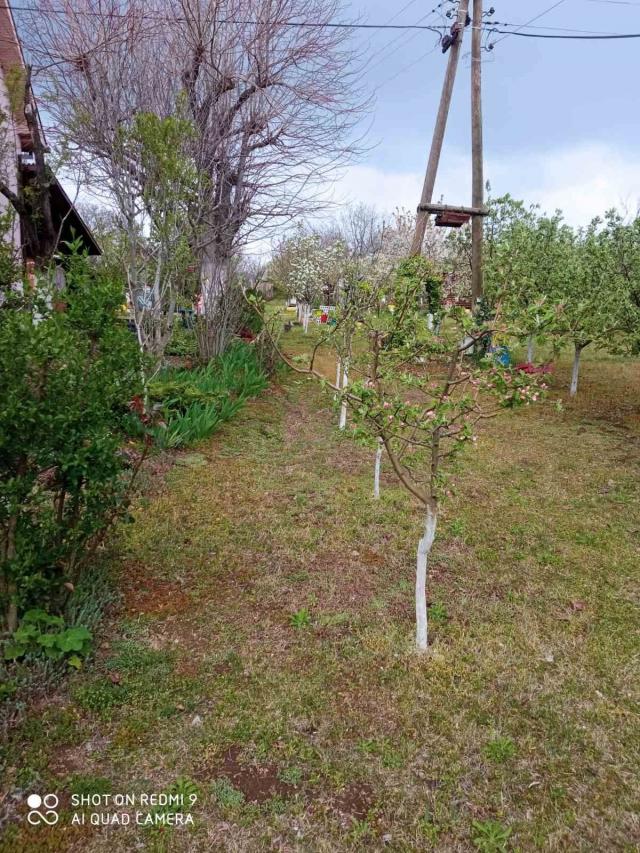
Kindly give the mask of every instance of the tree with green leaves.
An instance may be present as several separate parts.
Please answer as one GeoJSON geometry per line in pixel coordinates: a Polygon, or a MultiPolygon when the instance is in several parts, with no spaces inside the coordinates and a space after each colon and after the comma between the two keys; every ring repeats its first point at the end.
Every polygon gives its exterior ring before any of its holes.
{"type": "Polygon", "coordinates": [[[123,229],[124,267],[140,348],[158,364],[171,337],[178,299],[194,288],[189,272],[194,262],[193,247],[197,239],[197,208],[202,181],[187,150],[194,132],[189,120],[176,116],[160,117],[152,113],[137,113],[129,126],[122,126],[116,135],[112,158],[115,190],[119,196],[123,229]]]}
{"type": "Polygon", "coordinates": [[[383,446],[399,482],[419,504],[423,513],[423,532],[417,550],[415,599],[417,648],[423,652],[428,646],[428,631],[426,594],[429,557],[436,533],[440,505],[451,470],[451,462],[464,447],[475,442],[477,425],[504,409],[537,400],[543,388],[525,374],[513,373],[487,360],[479,362],[469,357],[470,350],[500,325],[495,319],[491,326],[479,325],[469,313],[456,307],[444,315],[439,335],[432,329],[424,302],[425,277],[436,280],[436,271],[423,260],[418,270],[405,263],[399,264],[388,278],[359,277],[355,283],[360,292],[337,312],[336,329],[325,334],[314,346],[305,364],[283,357],[294,370],[316,376],[348,405],[354,418],[354,435],[376,447],[383,446]],[[344,334],[358,340],[359,346],[353,350],[353,373],[357,378],[345,389],[327,380],[315,365],[319,346],[339,346],[344,334]]]}
{"type": "Polygon", "coordinates": [[[571,252],[565,263],[561,287],[556,294],[560,309],[560,334],[573,345],[574,355],[569,395],[574,396],[578,389],[581,355],[586,347],[593,345],[616,351],[623,351],[629,348],[631,337],[639,327],[640,315],[633,298],[635,277],[623,275],[610,230],[602,227],[602,220],[596,218],[585,228],[576,233],[571,252]]]}

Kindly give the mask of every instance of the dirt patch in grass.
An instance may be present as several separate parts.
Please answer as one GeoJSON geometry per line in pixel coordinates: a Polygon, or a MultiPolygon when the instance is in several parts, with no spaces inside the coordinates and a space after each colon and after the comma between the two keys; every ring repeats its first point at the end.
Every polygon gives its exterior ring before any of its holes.
{"type": "Polygon", "coordinates": [[[375,800],[373,787],[365,783],[351,783],[332,799],[332,808],[338,816],[342,824],[346,827],[353,821],[365,821],[374,805],[375,800]]]}
{"type": "Polygon", "coordinates": [[[138,566],[133,567],[129,565],[124,570],[122,576],[122,588],[124,596],[124,611],[128,614],[173,614],[178,613],[186,609],[190,601],[189,597],[178,584],[167,581],[160,581],[155,577],[151,583],[152,572],[144,567],[138,566]]]}
{"type": "Polygon", "coordinates": [[[215,769],[215,777],[220,778],[225,778],[238,790],[242,792],[247,802],[261,804],[275,797],[286,798],[292,795],[295,791],[295,786],[286,784],[279,778],[277,766],[271,764],[249,764],[241,763],[239,759],[242,753],[242,747],[233,746],[228,749],[215,769]]]}

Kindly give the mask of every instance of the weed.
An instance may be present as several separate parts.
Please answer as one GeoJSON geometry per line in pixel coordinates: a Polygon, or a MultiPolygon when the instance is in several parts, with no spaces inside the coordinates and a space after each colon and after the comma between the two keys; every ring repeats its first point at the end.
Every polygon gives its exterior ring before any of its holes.
{"type": "Polygon", "coordinates": [[[441,603],[434,603],[428,607],[428,618],[435,623],[445,623],[448,619],[448,614],[445,606],[441,603]]]}
{"type": "Polygon", "coordinates": [[[281,797],[276,795],[268,800],[264,805],[264,809],[269,813],[273,815],[279,815],[284,814],[287,810],[287,802],[281,797]]]}
{"type": "Polygon", "coordinates": [[[303,608],[290,615],[290,625],[295,628],[300,629],[308,628],[311,624],[311,615],[308,609],[303,608]]]}
{"type": "Polygon", "coordinates": [[[286,784],[296,786],[300,784],[303,775],[302,770],[298,767],[290,767],[282,770],[278,775],[280,780],[286,784]]]}
{"type": "Polygon", "coordinates": [[[490,760],[495,763],[503,763],[514,757],[516,753],[516,748],[515,744],[511,738],[507,736],[495,736],[492,740],[487,743],[484,748],[484,754],[490,760]]]}
{"type": "Polygon", "coordinates": [[[473,833],[472,840],[475,847],[483,853],[504,853],[508,848],[508,842],[512,832],[511,827],[506,827],[498,821],[489,819],[484,821],[473,821],[472,826],[473,833]]]}
{"type": "Polygon", "coordinates": [[[79,706],[105,717],[109,717],[112,710],[126,702],[129,697],[126,689],[106,679],[99,679],[79,687],[74,691],[74,698],[79,706]]]}
{"type": "Polygon", "coordinates": [[[373,830],[371,824],[366,819],[362,820],[355,820],[350,833],[350,838],[356,842],[373,835],[373,830]]]}
{"type": "Polygon", "coordinates": [[[171,797],[177,797],[178,811],[187,811],[194,806],[200,797],[200,790],[197,784],[191,780],[185,777],[180,777],[167,789],[167,794],[171,797]]]}
{"type": "Polygon", "coordinates": [[[91,649],[92,633],[84,626],[65,627],[64,619],[58,616],[54,616],[41,609],[32,609],[25,613],[18,628],[4,644],[3,655],[5,660],[14,661],[30,654],[41,654],[54,661],[65,660],[68,665],[77,669],[81,668],[83,659],[91,649]]]}
{"type": "Polygon", "coordinates": [[[436,842],[440,831],[434,822],[432,816],[428,810],[425,810],[423,816],[419,818],[418,823],[419,828],[422,834],[429,842],[434,843],[436,842]]]}
{"type": "Polygon", "coordinates": [[[231,809],[238,809],[244,802],[245,798],[243,793],[237,789],[224,777],[215,781],[212,785],[212,792],[216,801],[221,807],[231,809]]]}
{"type": "Polygon", "coordinates": [[[97,794],[106,794],[111,793],[113,787],[111,781],[105,777],[86,775],[74,775],[69,781],[68,786],[70,793],[79,796],[97,794]]]}
{"type": "Polygon", "coordinates": [[[451,536],[459,538],[464,538],[466,531],[466,527],[464,521],[461,519],[453,519],[449,525],[449,532],[451,536]]]}

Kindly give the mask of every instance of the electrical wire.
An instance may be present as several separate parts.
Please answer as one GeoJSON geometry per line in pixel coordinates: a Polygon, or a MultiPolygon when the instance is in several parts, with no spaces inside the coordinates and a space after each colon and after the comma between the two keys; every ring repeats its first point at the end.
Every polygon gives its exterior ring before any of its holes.
{"type": "MultiPolygon", "coordinates": [[[[557,34],[559,35],[552,34],[534,33],[518,31],[508,31],[496,29],[492,29],[487,31],[506,35],[511,35],[530,38],[541,39],[566,40],[605,40],[636,39],[640,38],[640,33],[603,34],[605,35],[557,34]]],[[[500,39],[493,44],[495,45],[505,39],[500,39]]]]}
{"type": "MultiPolygon", "coordinates": [[[[404,44],[411,40],[412,37],[403,42],[403,38],[407,33],[401,33],[393,38],[374,52],[368,59],[365,68],[371,70],[381,64],[377,61],[373,67],[370,63],[379,56],[383,54],[382,58],[383,60],[392,55],[404,44]],[[388,49],[399,41],[401,43],[389,53],[388,49]]],[[[428,20],[433,13],[433,9],[416,22],[416,26],[424,21],[428,20]]],[[[435,26],[429,29],[435,32],[440,36],[439,28],[435,26]]]]}
{"type": "Polygon", "coordinates": [[[440,40],[435,45],[435,46],[411,62],[400,69],[393,75],[386,79],[373,90],[373,94],[375,94],[381,89],[421,62],[436,51],[440,46],[440,40]]]}
{"type": "MultiPolygon", "coordinates": [[[[356,30],[413,30],[438,32],[446,27],[439,26],[435,27],[423,25],[419,22],[412,24],[395,24],[391,23],[381,24],[338,22],[293,21],[277,21],[278,26],[297,28],[326,28],[356,30]]],[[[41,15],[67,15],[66,10],[51,8],[44,10],[32,6],[0,4],[0,8],[16,12],[29,12],[41,15]]],[[[184,23],[188,20],[185,16],[171,15],[162,15],[155,13],[146,13],[139,16],[140,20],[151,20],[159,22],[176,23],[184,23]]],[[[222,18],[212,21],[217,24],[244,25],[257,25],[263,22],[253,19],[242,19],[222,18]]],[[[102,18],[103,14],[99,12],[73,10],[73,15],[83,17],[102,18]]],[[[124,13],[110,13],[109,17],[126,19],[128,16],[124,13]]],[[[424,21],[436,10],[432,10],[419,20],[424,21]]]]}
{"type": "MultiPolygon", "coordinates": [[[[496,40],[494,46],[508,37],[516,35],[531,38],[548,39],[587,40],[632,39],[640,37],[640,33],[595,33],[556,27],[539,27],[535,29],[563,30],[563,34],[524,32],[525,28],[532,27],[532,23],[567,1],[559,0],[555,4],[525,24],[512,24],[500,22],[499,26],[517,27],[515,30],[502,30],[485,22],[481,28],[484,32],[501,34],[503,38],[496,40]]],[[[445,25],[426,25],[421,23],[445,3],[443,2],[414,24],[382,24],[335,22],[291,21],[278,21],[278,26],[301,28],[326,28],[356,30],[391,30],[425,32],[432,32],[439,36],[450,28],[445,25]]],[[[32,12],[40,14],[67,14],[64,10],[56,9],[43,10],[30,6],[10,6],[0,4],[0,8],[21,12],[32,12]]],[[[145,14],[140,18],[159,21],[181,23],[188,22],[184,16],[168,16],[145,14]]],[[[234,25],[259,25],[258,20],[218,19],[214,23],[234,25]]],[[[75,12],[76,16],[101,17],[101,12],[75,12]]],[[[608,2],[622,2],[622,0],[606,0],[608,2]]],[[[125,18],[125,14],[115,16],[125,18]]],[[[375,58],[378,50],[371,58],[375,58]]]]}
{"type": "MultiPolygon", "coordinates": [[[[523,29],[534,23],[555,9],[564,4],[567,0],[558,0],[547,9],[532,18],[519,28],[523,29]]],[[[517,30],[513,33],[506,33],[502,38],[497,40],[494,44],[494,46],[502,41],[506,38],[511,34],[516,34],[514,33],[519,31],[517,30]]]]}
{"type": "Polygon", "coordinates": [[[636,2],[636,0],[586,0],[589,2],[610,5],[618,5],[636,7],[640,7],[640,2],[636,2]]]}

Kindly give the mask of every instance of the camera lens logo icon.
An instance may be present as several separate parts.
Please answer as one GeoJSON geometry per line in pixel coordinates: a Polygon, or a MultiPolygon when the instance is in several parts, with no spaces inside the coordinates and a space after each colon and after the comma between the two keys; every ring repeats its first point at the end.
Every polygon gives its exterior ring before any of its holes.
{"type": "Polygon", "coordinates": [[[54,794],[47,794],[42,797],[37,794],[31,794],[27,799],[27,804],[30,810],[27,815],[27,819],[30,824],[36,826],[43,823],[52,826],[57,823],[59,816],[56,810],[60,799],[54,794]]]}

